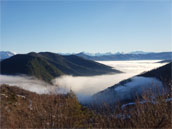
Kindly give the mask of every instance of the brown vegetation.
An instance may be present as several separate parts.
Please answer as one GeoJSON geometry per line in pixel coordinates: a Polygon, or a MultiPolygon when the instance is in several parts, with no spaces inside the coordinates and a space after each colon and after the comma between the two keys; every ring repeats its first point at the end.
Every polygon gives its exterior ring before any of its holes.
{"type": "Polygon", "coordinates": [[[157,97],[156,103],[150,103],[150,98],[143,96],[144,100],[149,102],[144,103],[140,103],[139,100],[136,100],[136,104],[131,106],[126,107],[122,110],[120,107],[113,112],[109,110],[108,113],[108,108],[104,111],[99,112],[91,109],[87,107],[80,105],[75,96],[72,92],[65,95],[40,95],[14,87],[10,87],[6,85],[1,85],[0,88],[1,103],[0,105],[1,117],[0,122],[1,128],[172,128],[171,117],[171,101],[166,102],[165,99],[170,96],[165,96],[157,97]]]}

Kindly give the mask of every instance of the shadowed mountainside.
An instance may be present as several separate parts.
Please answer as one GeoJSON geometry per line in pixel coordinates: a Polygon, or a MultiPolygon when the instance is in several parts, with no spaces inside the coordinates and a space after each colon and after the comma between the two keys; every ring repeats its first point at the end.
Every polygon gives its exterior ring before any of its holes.
{"type": "Polygon", "coordinates": [[[170,63],[169,63],[163,66],[156,69],[154,69],[150,71],[143,73],[137,76],[150,77],[154,77],[160,80],[167,85],[169,85],[170,87],[172,80],[172,75],[171,77],[172,71],[172,62],[170,63]]]}
{"type": "Polygon", "coordinates": [[[65,75],[82,76],[88,76],[104,74],[113,73],[120,73],[120,71],[113,69],[110,67],[96,62],[78,57],[74,55],[66,56],[62,56],[58,54],[48,52],[44,52],[38,53],[30,52],[32,53],[24,54],[18,54],[10,58],[1,61],[1,74],[13,75],[17,75],[22,74],[34,76],[38,78],[47,82],[50,82],[52,79],[61,75],[65,75]]]}
{"type": "Polygon", "coordinates": [[[167,89],[168,93],[171,89],[172,80],[171,77],[172,67],[172,63],[170,63],[163,66],[147,72],[143,73],[132,78],[127,79],[122,81],[117,84],[97,93],[93,95],[94,101],[99,103],[99,99],[100,101],[100,103],[114,104],[115,103],[119,100],[121,103],[132,102],[133,102],[135,98],[141,95],[144,91],[145,90],[154,90],[155,94],[157,93],[155,92],[160,92],[160,90],[164,90],[161,88],[167,88],[168,90],[167,89]]]}

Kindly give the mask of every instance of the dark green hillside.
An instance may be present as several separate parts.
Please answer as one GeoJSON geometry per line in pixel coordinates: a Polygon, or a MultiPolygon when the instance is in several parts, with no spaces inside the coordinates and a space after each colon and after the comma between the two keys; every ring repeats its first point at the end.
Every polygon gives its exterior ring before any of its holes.
{"type": "Polygon", "coordinates": [[[50,62],[66,74],[70,74],[76,76],[86,76],[102,74],[113,72],[119,73],[119,71],[117,70],[112,70],[112,68],[108,66],[98,63],[97,62],[85,59],[82,58],[74,55],[65,56],[61,56],[61,55],[48,52],[40,52],[42,53],[38,53],[43,56],[50,62]]]}
{"type": "Polygon", "coordinates": [[[169,63],[165,65],[156,69],[149,71],[138,76],[151,77],[155,77],[159,79],[163,82],[169,84],[171,84],[172,80],[172,75],[171,77],[172,69],[172,63],[169,63]]]}
{"type": "Polygon", "coordinates": [[[84,59],[81,58],[73,55],[71,56],[62,56],[58,54],[47,52],[36,53],[32,52],[33,53],[23,54],[19,54],[5,60],[1,61],[1,74],[14,75],[22,74],[31,75],[43,80],[49,82],[54,78],[64,74],[76,76],[87,76],[103,74],[110,73],[119,73],[120,71],[112,69],[111,67],[92,61],[84,59]]]}
{"type": "Polygon", "coordinates": [[[1,72],[2,74],[15,75],[21,74],[32,75],[40,79],[44,80],[48,82],[54,77],[63,74],[63,72],[62,72],[54,66],[52,64],[48,63],[48,61],[42,57],[41,58],[38,54],[28,53],[30,54],[22,55],[17,55],[5,60],[1,62],[1,72]]]}
{"type": "Polygon", "coordinates": [[[78,65],[80,65],[84,67],[88,67],[89,68],[90,67],[95,69],[99,69],[102,68],[102,69],[106,68],[107,70],[111,70],[109,68],[111,67],[108,67],[99,63],[89,60],[86,60],[77,56],[73,55],[68,55],[70,56],[64,56],[65,59],[69,60],[69,61],[74,63],[78,65]]]}

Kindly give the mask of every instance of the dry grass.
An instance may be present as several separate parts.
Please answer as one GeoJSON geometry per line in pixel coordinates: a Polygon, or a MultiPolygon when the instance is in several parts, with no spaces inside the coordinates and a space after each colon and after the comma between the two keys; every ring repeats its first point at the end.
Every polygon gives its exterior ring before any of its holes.
{"type": "MultiPolygon", "coordinates": [[[[140,103],[139,99],[136,100],[136,104],[131,106],[127,106],[122,110],[120,105],[117,107],[120,107],[114,110],[116,111],[108,110],[108,105],[106,110],[97,111],[80,105],[75,96],[72,92],[68,94],[64,95],[40,95],[23,90],[16,87],[11,87],[4,85],[0,86],[1,104],[0,103],[1,118],[0,120],[1,128],[172,128],[171,117],[171,107],[172,101],[166,102],[165,99],[172,96],[158,96],[155,103],[148,102],[144,103],[140,103]]],[[[145,95],[142,100],[149,101],[153,101],[145,95]]]]}

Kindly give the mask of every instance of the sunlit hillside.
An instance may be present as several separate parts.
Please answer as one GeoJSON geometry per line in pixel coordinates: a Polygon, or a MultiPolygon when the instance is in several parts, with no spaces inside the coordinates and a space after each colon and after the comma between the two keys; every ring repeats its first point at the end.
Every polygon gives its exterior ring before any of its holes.
{"type": "Polygon", "coordinates": [[[1,85],[0,90],[1,101],[0,105],[1,115],[0,124],[1,122],[1,128],[62,128],[120,128],[172,128],[171,121],[171,107],[172,101],[166,96],[157,97],[154,104],[151,100],[144,95],[144,98],[145,103],[141,103],[137,99],[135,105],[130,104],[120,107],[113,111],[109,106],[103,109],[100,107],[94,110],[88,107],[80,105],[75,96],[72,92],[65,95],[45,95],[47,94],[40,95],[20,89],[16,87],[10,87],[7,85],[1,85]]]}

